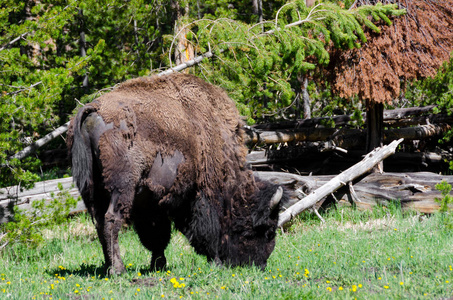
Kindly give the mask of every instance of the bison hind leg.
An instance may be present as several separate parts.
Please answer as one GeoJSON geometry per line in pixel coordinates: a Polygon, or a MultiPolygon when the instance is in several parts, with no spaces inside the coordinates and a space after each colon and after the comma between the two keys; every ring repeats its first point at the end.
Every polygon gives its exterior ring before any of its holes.
{"type": "Polygon", "coordinates": [[[164,252],[170,240],[171,234],[171,222],[168,217],[166,211],[158,206],[158,200],[153,197],[151,192],[149,190],[139,194],[135,199],[132,214],[132,220],[136,231],[139,237],[141,242],[148,250],[152,252],[151,264],[150,266],[152,271],[165,269],[166,264],[166,260],[164,252]]]}

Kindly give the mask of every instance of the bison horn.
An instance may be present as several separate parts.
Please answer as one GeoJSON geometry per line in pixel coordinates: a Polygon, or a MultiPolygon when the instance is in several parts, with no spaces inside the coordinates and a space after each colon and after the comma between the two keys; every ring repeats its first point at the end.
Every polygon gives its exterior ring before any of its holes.
{"type": "Polygon", "coordinates": [[[279,203],[281,199],[283,194],[283,190],[281,186],[279,186],[276,191],[272,197],[270,201],[270,205],[269,205],[271,210],[273,210],[279,203]]]}

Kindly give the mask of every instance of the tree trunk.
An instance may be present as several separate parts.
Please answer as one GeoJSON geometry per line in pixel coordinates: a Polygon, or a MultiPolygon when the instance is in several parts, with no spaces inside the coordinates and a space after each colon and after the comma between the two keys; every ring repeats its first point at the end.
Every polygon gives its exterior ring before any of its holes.
{"type": "MultiPolygon", "coordinates": [[[[384,109],[384,105],[381,103],[376,103],[367,99],[366,108],[367,106],[366,116],[367,128],[366,147],[365,149],[367,153],[383,145],[383,131],[384,109]]],[[[383,166],[382,162],[373,168],[372,172],[383,172],[383,166]]]]}
{"type": "Polygon", "coordinates": [[[188,16],[189,12],[189,6],[188,1],[184,7],[180,7],[179,1],[174,1],[174,5],[176,10],[175,33],[178,39],[177,46],[175,50],[175,61],[176,65],[180,65],[193,59],[194,57],[194,50],[193,46],[187,39],[187,35],[190,31],[186,28],[184,28],[183,19],[184,17],[188,16]]]}
{"type": "MultiPolygon", "coordinates": [[[[79,38],[80,53],[81,57],[85,57],[86,55],[86,45],[85,28],[83,15],[83,11],[81,8],[78,13],[79,13],[80,27],[80,40],[79,38]]],[[[88,73],[86,73],[83,79],[82,86],[85,94],[86,92],[87,94],[88,87],[89,85],[88,78],[89,80],[88,73]]]]}
{"type": "Polygon", "coordinates": [[[304,76],[302,93],[303,103],[304,115],[304,119],[309,119],[311,118],[311,114],[310,101],[308,90],[307,91],[308,85],[308,77],[306,76],[304,76]]]}

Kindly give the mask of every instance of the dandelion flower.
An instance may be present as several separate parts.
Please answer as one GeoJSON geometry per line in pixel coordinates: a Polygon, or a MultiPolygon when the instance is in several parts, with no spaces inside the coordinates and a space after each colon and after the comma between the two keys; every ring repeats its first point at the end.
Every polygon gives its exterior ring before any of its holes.
{"type": "Polygon", "coordinates": [[[343,287],[341,286],[338,288],[341,292],[343,289],[343,287]]]}

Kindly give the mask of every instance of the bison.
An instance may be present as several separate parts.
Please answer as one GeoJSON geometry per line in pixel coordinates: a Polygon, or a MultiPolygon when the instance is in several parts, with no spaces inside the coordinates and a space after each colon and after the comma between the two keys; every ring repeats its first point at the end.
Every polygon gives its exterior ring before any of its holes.
{"type": "Polygon", "coordinates": [[[234,103],[224,91],[194,76],[181,74],[174,75],[139,78],[124,82],[112,91],[83,106],[72,120],[69,127],[67,141],[72,163],[72,170],[74,179],[95,225],[105,258],[105,265],[109,274],[116,274],[126,271],[120,256],[118,240],[118,233],[124,221],[132,223],[143,245],[152,252],[151,269],[163,269],[166,264],[164,251],[170,240],[171,222],[186,236],[196,252],[219,264],[232,265],[254,265],[264,268],[274,246],[280,205],[288,199],[282,187],[256,178],[246,164],[246,150],[241,120],[234,103]]]}

